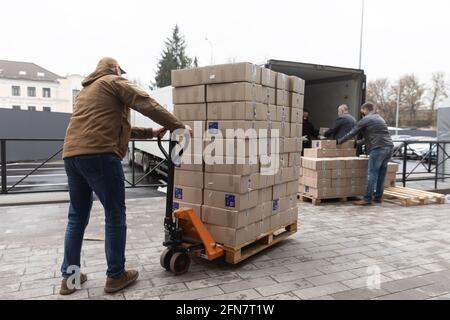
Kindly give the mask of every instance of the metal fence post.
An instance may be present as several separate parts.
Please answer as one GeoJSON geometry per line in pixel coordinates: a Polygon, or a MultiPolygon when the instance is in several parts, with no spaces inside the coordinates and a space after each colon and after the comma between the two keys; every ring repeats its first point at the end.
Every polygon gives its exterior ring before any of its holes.
{"type": "Polygon", "coordinates": [[[1,193],[3,194],[7,194],[7,172],[6,153],[6,141],[1,139],[0,144],[1,160],[0,158],[1,166],[1,193]]]}
{"type": "Polygon", "coordinates": [[[403,164],[403,175],[402,177],[403,187],[406,187],[406,181],[407,163],[407,157],[408,143],[406,142],[404,142],[404,147],[403,164]]]}
{"type": "MultiPolygon", "coordinates": [[[[437,144],[437,152],[436,157],[437,159],[436,163],[435,180],[435,189],[436,191],[438,187],[439,169],[440,165],[440,161],[439,156],[440,158],[440,151],[441,145],[438,141],[437,144]]],[[[445,159],[442,164],[445,169],[445,159]]],[[[444,147],[445,149],[445,145],[444,143],[444,147]]]]}
{"type": "Polygon", "coordinates": [[[135,187],[135,141],[132,141],[132,187],[135,187]]]}

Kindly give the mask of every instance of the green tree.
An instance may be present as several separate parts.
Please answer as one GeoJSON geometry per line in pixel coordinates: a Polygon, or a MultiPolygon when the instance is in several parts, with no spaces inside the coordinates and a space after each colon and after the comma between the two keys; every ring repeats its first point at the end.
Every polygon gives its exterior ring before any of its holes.
{"type": "Polygon", "coordinates": [[[156,73],[154,85],[159,88],[171,85],[171,71],[177,69],[181,69],[190,68],[193,62],[191,58],[187,56],[186,51],[187,46],[183,35],[181,35],[178,25],[175,25],[174,29],[173,29],[171,38],[167,38],[165,42],[165,48],[158,63],[158,69],[156,73]]]}

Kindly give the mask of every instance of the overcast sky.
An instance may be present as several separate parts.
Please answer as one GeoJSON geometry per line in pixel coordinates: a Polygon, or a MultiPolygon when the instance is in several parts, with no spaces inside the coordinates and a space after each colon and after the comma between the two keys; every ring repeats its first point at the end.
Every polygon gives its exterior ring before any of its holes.
{"type": "MultiPolygon", "coordinates": [[[[69,1],[45,0],[2,1],[0,25],[0,59],[34,62],[61,75],[71,73],[88,74],[102,56],[115,56],[128,72],[130,78],[139,78],[144,82],[152,81],[157,62],[163,47],[163,40],[169,36],[174,25],[178,24],[187,41],[189,55],[198,57],[200,65],[208,65],[211,59],[211,46],[204,38],[211,39],[215,63],[225,63],[231,60],[261,63],[268,58],[358,68],[361,7],[362,0],[258,0],[195,1],[177,0],[155,1],[133,0],[73,0],[69,1]]],[[[363,58],[363,68],[370,79],[381,77],[395,78],[406,73],[415,72],[423,81],[427,81],[433,71],[444,71],[450,77],[450,0],[366,0],[363,58]]]]}

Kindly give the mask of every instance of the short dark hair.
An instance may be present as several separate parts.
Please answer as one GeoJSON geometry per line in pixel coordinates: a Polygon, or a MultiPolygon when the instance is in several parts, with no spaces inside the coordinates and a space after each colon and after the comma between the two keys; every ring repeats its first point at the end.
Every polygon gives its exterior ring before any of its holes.
{"type": "Polygon", "coordinates": [[[307,109],[303,109],[303,112],[309,113],[309,110],[307,109]]]}
{"type": "Polygon", "coordinates": [[[361,106],[362,109],[366,109],[370,111],[374,111],[375,109],[375,105],[373,103],[369,102],[366,103],[361,106]]]}

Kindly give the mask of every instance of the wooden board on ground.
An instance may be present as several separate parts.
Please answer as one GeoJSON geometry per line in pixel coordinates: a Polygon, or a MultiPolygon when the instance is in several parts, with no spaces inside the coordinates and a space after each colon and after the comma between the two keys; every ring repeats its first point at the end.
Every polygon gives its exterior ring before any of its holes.
{"type": "Polygon", "coordinates": [[[237,264],[272,246],[289,237],[297,232],[297,222],[276,229],[262,235],[255,241],[247,243],[241,246],[235,248],[231,247],[224,246],[223,248],[225,251],[225,262],[232,264],[237,264]]]}
{"type": "Polygon", "coordinates": [[[409,188],[397,187],[386,188],[384,194],[384,201],[392,203],[399,204],[406,207],[413,205],[443,204],[445,204],[445,196],[440,194],[424,191],[409,188]]]}
{"type": "Polygon", "coordinates": [[[344,197],[324,198],[318,199],[310,195],[306,194],[299,193],[297,197],[299,201],[304,202],[310,202],[314,205],[317,206],[326,203],[345,202],[358,200],[357,199],[356,197],[344,197]]]}

